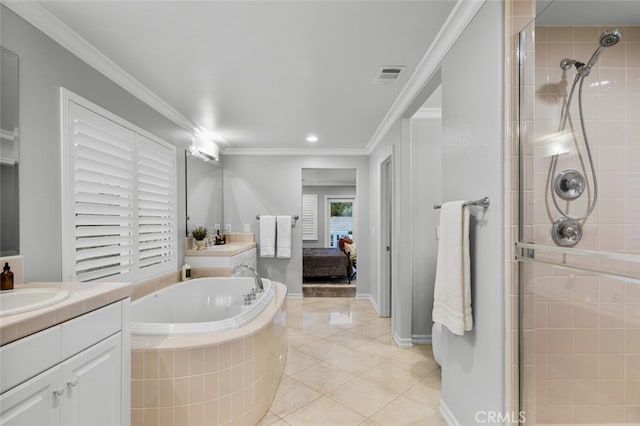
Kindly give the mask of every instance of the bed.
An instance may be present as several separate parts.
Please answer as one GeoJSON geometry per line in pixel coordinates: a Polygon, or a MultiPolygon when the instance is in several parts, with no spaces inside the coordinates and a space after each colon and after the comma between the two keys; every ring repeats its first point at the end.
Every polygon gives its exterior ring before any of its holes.
{"type": "Polygon", "coordinates": [[[353,266],[350,261],[348,255],[337,248],[303,248],[303,278],[336,277],[347,277],[349,284],[353,273],[353,266]]]}

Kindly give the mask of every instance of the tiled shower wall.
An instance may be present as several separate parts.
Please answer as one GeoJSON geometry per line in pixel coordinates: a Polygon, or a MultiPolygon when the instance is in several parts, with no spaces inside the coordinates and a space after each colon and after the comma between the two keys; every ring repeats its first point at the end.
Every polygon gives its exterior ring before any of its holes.
{"type": "MultiPolygon", "coordinates": [[[[525,398],[529,424],[624,423],[640,423],[640,287],[635,284],[546,267],[526,265],[525,270],[524,321],[525,333],[524,369],[525,398]]],[[[637,254],[640,249],[640,110],[640,27],[620,27],[624,39],[618,45],[605,49],[599,61],[585,81],[584,100],[586,124],[600,186],[598,206],[584,224],[585,237],[577,247],[637,254]]],[[[570,88],[575,71],[561,71],[559,61],[567,57],[586,62],[598,45],[598,37],[607,27],[586,26],[574,27],[539,27],[535,27],[535,68],[526,69],[526,74],[536,77],[525,91],[527,115],[525,125],[526,150],[523,170],[525,239],[541,245],[553,246],[550,234],[551,224],[557,215],[548,203],[548,165],[543,138],[558,129],[562,105],[570,88]]],[[[637,263],[606,260],[601,256],[580,256],[553,254],[536,251],[536,259],[566,262],[570,265],[640,275],[637,263]]],[[[583,169],[590,180],[590,168],[574,153],[562,156],[558,171],[568,168],[583,169]]],[[[577,109],[572,108],[572,127],[581,142],[577,109]]],[[[586,209],[586,202],[573,202],[569,212],[576,215],[586,209]]]]}
{"type": "MultiPolygon", "coordinates": [[[[593,249],[623,251],[640,251],[640,179],[640,27],[620,27],[623,39],[617,45],[604,49],[598,62],[585,80],[583,101],[587,132],[592,150],[599,187],[599,202],[593,213],[586,221],[584,236],[578,247],[593,249]]],[[[552,27],[536,26],[535,32],[534,138],[529,141],[533,147],[534,165],[533,196],[534,242],[541,244],[553,245],[547,224],[557,218],[547,201],[547,178],[549,158],[544,155],[548,144],[543,142],[544,137],[557,132],[562,109],[576,70],[563,71],[558,64],[564,58],[573,58],[586,63],[598,45],[599,35],[610,27],[585,26],[569,27],[552,27]]],[[[561,155],[558,170],[570,168],[580,170],[591,180],[591,172],[585,155],[577,156],[575,146],[571,145],[571,153],[561,155]]],[[[578,93],[577,89],[572,104],[569,126],[582,142],[577,108],[578,93]]],[[[570,203],[569,214],[578,215],[586,210],[587,198],[583,196],[584,200],[570,203]]]]}

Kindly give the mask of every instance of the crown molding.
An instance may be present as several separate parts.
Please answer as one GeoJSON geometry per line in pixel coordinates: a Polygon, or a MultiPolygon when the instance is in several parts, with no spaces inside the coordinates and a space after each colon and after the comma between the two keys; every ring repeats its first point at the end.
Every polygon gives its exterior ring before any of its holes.
{"type": "MultiPolygon", "coordinates": [[[[383,119],[364,149],[336,149],[332,150],[310,149],[226,149],[221,152],[226,155],[370,155],[385,135],[411,104],[447,53],[486,0],[458,0],[455,6],[417,67],[383,119]]],[[[198,126],[149,89],[74,31],[37,1],[3,0],[4,5],[102,74],[171,121],[191,134],[195,134],[200,130],[198,126]]],[[[226,143],[223,139],[216,135],[216,143],[226,143]]]]}
{"type": "Polygon", "coordinates": [[[401,118],[414,100],[419,94],[430,77],[438,68],[442,60],[482,6],[486,0],[459,0],[456,4],[437,34],[434,40],[406,84],[401,91],[365,148],[367,154],[371,154],[396,121],[401,118]]]}
{"type": "Polygon", "coordinates": [[[367,156],[368,154],[365,149],[360,148],[354,149],[286,149],[282,148],[276,149],[254,149],[228,148],[221,151],[224,156],[240,155],[273,156],[367,156]]]}
{"type": "Polygon", "coordinates": [[[38,1],[2,1],[4,5],[48,36],[63,47],[98,71],[118,85],[143,102],[189,133],[194,134],[199,130],[198,126],[137,80],[59,19],[38,1]]]}
{"type": "Polygon", "coordinates": [[[424,107],[417,110],[415,114],[410,118],[414,119],[440,119],[442,116],[442,108],[428,108],[424,107]]]}

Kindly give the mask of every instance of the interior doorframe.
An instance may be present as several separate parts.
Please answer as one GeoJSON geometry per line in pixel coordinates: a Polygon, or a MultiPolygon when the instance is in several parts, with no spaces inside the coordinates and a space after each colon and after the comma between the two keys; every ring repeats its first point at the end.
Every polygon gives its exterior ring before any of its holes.
{"type": "Polygon", "coordinates": [[[392,258],[393,254],[392,238],[393,232],[393,213],[394,197],[395,191],[393,190],[394,174],[394,149],[392,147],[382,155],[380,160],[377,165],[378,178],[379,182],[379,205],[380,207],[378,228],[380,233],[379,242],[377,249],[378,265],[378,287],[379,315],[383,317],[392,317],[392,300],[393,276],[392,272],[393,268],[393,262],[392,258]],[[388,171],[384,169],[388,163],[388,171]],[[390,247],[389,251],[386,247],[390,247]]]}

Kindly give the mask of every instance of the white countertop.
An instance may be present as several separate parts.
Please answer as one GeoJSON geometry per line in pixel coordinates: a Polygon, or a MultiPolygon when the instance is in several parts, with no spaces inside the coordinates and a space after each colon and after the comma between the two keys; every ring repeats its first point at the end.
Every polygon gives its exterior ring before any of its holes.
{"type": "Polygon", "coordinates": [[[69,297],[65,300],[56,304],[35,310],[4,317],[0,317],[0,346],[58,324],[91,311],[131,296],[132,289],[130,283],[110,283],[106,282],[94,283],[70,283],[36,282],[27,284],[16,285],[14,289],[45,287],[66,288],[70,293],[69,297]]]}
{"type": "Polygon", "coordinates": [[[188,256],[221,256],[228,257],[233,256],[251,249],[257,246],[255,242],[233,242],[222,245],[214,246],[209,248],[201,249],[203,250],[187,249],[185,255],[188,256]]]}

